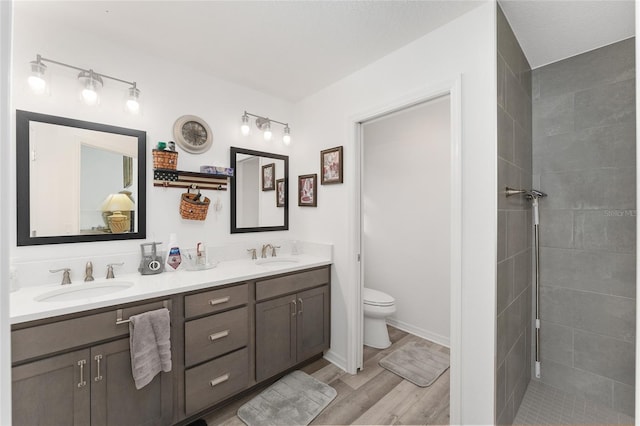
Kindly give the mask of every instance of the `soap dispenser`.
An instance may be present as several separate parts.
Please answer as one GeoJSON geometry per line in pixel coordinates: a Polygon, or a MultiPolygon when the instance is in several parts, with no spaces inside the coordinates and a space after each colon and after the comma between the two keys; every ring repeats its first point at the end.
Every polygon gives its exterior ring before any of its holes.
{"type": "Polygon", "coordinates": [[[179,269],[182,262],[181,256],[181,252],[178,244],[176,234],[172,233],[169,237],[169,242],[167,248],[167,255],[165,265],[165,271],[171,272],[175,271],[179,269]]]}

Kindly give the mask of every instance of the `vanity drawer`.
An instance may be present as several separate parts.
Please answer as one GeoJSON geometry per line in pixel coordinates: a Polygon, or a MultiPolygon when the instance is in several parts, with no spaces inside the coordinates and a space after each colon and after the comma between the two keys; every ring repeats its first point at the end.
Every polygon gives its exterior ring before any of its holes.
{"type": "MultiPolygon", "coordinates": [[[[12,331],[12,362],[14,363],[52,353],[68,350],[72,348],[97,342],[129,334],[129,323],[116,325],[118,305],[111,310],[100,313],[35,326],[12,331]]],[[[122,308],[122,319],[127,319],[132,315],[162,308],[166,305],[170,308],[170,301],[160,301],[122,308]]]]}
{"type": "Polygon", "coordinates": [[[323,267],[318,269],[302,272],[271,279],[256,282],[256,301],[258,301],[300,291],[306,289],[330,283],[330,271],[329,267],[323,267]]]}
{"type": "Polygon", "coordinates": [[[247,345],[249,332],[248,319],[248,309],[246,306],[237,309],[186,322],[185,327],[185,364],[188,366],[199,363],[247,345]]]}
{"type": "Polygon", "coordinates": [[[248,302],[248,284],[244,284],[208,291],[196,294],[185,296],[185,317],[188,318],[196,316],[218,312],[226,309],[245,304],[248,302]]]}
{"type": "Polygon", "coordinates": [[[246,388],[249,382],[249,364],[248,349],[244,348],[237,351],[201,365],[185,371],[185,408],[187,416],[208,407],[246,388]]]}

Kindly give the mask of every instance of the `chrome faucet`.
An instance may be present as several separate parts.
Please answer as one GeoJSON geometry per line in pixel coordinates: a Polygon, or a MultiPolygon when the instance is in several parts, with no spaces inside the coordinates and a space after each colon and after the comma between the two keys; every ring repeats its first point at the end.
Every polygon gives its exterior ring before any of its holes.
{"type": "Polygon", "coordinates": [[[252,260],[256,260],[257,259],[256,250],[255,248],[250,248],[252,249],[247,249],[247,252],[251,253],[252,257],[252,260]]]}
{"type": "Polygon", "coordinates": [[[272,257],[276,257],[277,256],[276,252],[277,251],[275,250],[280,248],[280,246],[272,246],[272,251],[271,255],[272,257]]]}
{"type": "Polygon", "coordinates": [[[70,268],[60,268],[62,269],[50,270],[48,272],[55,273],[63,271],[63,276],[62,280],[61,285],[66,285],[71,284],[70,273],[70,268]]]}
{"type": "Polygon", "coordinates": [[[107,270],[106,279],[114,279],[115,277],[114,275],[113,266],[120,266],[124,265],[124,262],[119,262],[121,263],[115,263],[107,264],[107,270]]]}
{"type": "Polygon", "coordinates": [[[91,261],[88,261],[85,268],[85,276],[84,281],[87,282],[94,281],[93,272],[93,266],[91,261]]]}
{"type": "Polygon", "coordinates": [[[269,244],[266,244],[262,246],[261,253],[261,258],[266,258],[267,249],[270,248],[272,249],[272,254],[274,250],[274,249],[273,245],[269,244]]]}

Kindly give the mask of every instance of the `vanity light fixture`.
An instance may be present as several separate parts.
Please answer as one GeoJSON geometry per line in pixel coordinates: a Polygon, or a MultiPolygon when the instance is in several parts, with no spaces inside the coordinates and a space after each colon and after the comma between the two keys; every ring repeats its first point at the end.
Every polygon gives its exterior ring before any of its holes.
{"type": "Polygon", "coordinates": [[[108,79],[129,85],[125,106],[128,112],[135,114],[139,112],[140,106],[139,101],[140,91],[137,87],[136,82],[131,82],[104,74],[98,73],[91,69],[85,69],[68,64],[43,57],[39,53],[34,61],[30,62],[31,74],[28,79],[28,82],[33,91],[38,94],[45,93],[47,84],[45,74],[47,67],[44,62],[58,65],[80,71],[78,79],[82,84],[83,89],[81,93],[83,101],[88,105],[94,105],[99,103],[99,96],[98,91],[104,84],[103,79],[108,79]]]}
{"type": "Polygon", "coordinates": [[[289,145],[291,141],[290,129],[289,124],[265,117],[249,113],[246,110],[242,116],[241,133],[246,136],[250,133],[249,116],[256,118],[255,123],[257,128],[263,131],[263,136],[265,140],[271,140],[273,133],[271,127],[272,122],[284,126],[283,142],[285,145],[289,145]]]}

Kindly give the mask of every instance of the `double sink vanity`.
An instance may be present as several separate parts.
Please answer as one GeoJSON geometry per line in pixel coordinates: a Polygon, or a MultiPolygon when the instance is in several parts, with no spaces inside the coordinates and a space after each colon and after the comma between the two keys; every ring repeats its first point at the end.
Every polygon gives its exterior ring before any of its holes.
{"type": "Polygon", "coordinates": [[[192,272],[184,271],[154,275],[125,274],[113,279],[59,286],[26,287],[12,294],[13,420],[16,425],[46,424],[67,425],[161,425],[184,424],[245,390],[273,380],[297,365],[316,358],[329,348],[330,332],[330,250],[327,255],[318,253],[253,260],[247,259],[222,261],[213,269],[192,272]],[[171,320],[172,372],[158,374],[147,387],[136,390],[131,372],[128,317],[163,307],[169,308],[171,320]]]}

